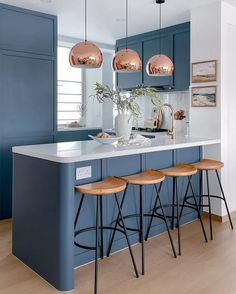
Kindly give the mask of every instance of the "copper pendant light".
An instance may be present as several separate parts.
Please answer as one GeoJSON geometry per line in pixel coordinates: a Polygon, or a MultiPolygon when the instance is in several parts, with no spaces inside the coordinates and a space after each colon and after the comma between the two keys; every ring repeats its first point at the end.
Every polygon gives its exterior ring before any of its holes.
{"type": "Polygon", "coordinates": [[[83,68],[97,68],[101,67],[103,61],[103,57],[102,53],[98,47],[94,44],[90,42],[87,41],[87,0],[85,0],[85,41],[83,42],[78,43],[72,48],[70,52],[69,59],[70,64],[72,67],[83,68]]]}
{"type": "Polygon", "coordinates": [[[113,60],[113,64],[112,64],[114,71],[121,73],[129,73],[134,72],[141,71],[142,67],[142,63],[138,53],[134,50],[128,48],[127,40],[128,36],[128,0],[126,0],[126,48],[118,51],[115,55],[113,60]]]}
{"type": "MultiPolygon", "coordinates": [[[[171,76],[173,73],[174,69],[174,65],[171,59],[166,55],[160,53],[150,58],[147,64],[146,69],[148,75],[151,76],[161,77],[164,76],[171,76]]],[[[162,26],[161,28],[162,23],[161,18],[162,15],[161,6],[164,2],[165,4],[165,0],[156,0],[156,3],[160,5],[160,52],[161,50],[161,34],[162,26]]]]}

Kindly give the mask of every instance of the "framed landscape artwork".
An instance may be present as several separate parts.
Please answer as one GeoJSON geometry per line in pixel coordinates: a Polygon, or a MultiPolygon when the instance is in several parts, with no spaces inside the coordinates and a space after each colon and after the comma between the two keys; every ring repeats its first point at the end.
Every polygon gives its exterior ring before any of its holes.
{"type": "Polygon", "coordinates": [[[215,107],[216,105],[216,94],[217,90],[216,86],[209,86],[207,87],[193,87],[192,90],[192,107],[215,107]]]}
{"type": "Polygon", "coordinates": [[[217,61],[215,60],[211,60],[213,61],[209,61],[194,63],[192,65],[192,82],[195,83],[212,82],[217,80],[217,61]]]}

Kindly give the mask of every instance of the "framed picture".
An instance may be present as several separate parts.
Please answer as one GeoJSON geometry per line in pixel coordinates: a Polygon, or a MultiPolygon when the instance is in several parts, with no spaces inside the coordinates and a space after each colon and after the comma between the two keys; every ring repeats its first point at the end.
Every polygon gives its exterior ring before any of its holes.
{"type": "Polygon", "coordinates": [[[212,82],[217,80],[217,61],[215,60],[211,60],[213,61],[209,61],[194,63],[192,65],[192,82],[195,83],[212,82]]]}
{"type": "Polygon", "coordinates": [[[217,90],[216,86],[209,86],[207,87],[193,87],[192,90],[192,107],[215,107],[216,105],[216,98],[217,90]]]}

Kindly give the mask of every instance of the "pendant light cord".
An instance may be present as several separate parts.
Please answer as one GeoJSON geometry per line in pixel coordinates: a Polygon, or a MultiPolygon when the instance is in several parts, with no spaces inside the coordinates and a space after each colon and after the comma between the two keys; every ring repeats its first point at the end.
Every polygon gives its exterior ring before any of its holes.
{"type": "Polygon", "coordinates": [[[85,0],[85,43],[87,43],[87,0],[85,0]]]}
{"type": "Polygon", "coordinates": [[[162,5],[160,2],[159,17],[159,21],[160,35],[160,53],[161,55],[162,47],[162,5]]]}
{"type": "Polygon", "coordinates": [[[126,0],[126,51],[128,48],[128,0],[126,0]]]}

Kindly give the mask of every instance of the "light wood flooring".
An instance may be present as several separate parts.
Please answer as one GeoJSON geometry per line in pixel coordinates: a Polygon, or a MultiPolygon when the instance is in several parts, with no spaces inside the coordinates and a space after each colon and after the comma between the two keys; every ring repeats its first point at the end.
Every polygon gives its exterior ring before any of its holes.
{"type": "MultiPolygon", "coordinates": [[[[182,241],[183,255],[175,259],[171,256],[171,251],[166,234],[161,235],[146,242],[146,275],[139,278],[135,278],[133,270],[131,266],[129,252],[125,250],[99,262],[99,294],[173,294],[236,294],[236,231],[231,231],[228,223],[222,224],[218,222],[214,222],[214,235],[215,239],[207,244],[203,241],[202,233],[198,221],[187,225],[182,228],[182,241]]],[[[0,294],[51,294],[60,293],[53,288],[13,256],[11,254],[11,221],[0,221],[0,294]]],[[[75,271],[75,290],[70,293],[81,294],[93,294],[93,276],[94,265],[90,264],[75,271]]],[[[139,245],[134,247],[135,256],[140,270],[140,250],[139,245]]],[[[176,238],[176,231],[172,234],[176,238]]],[[[236,228],[236,220],[234,224],[236,228]]]]}

